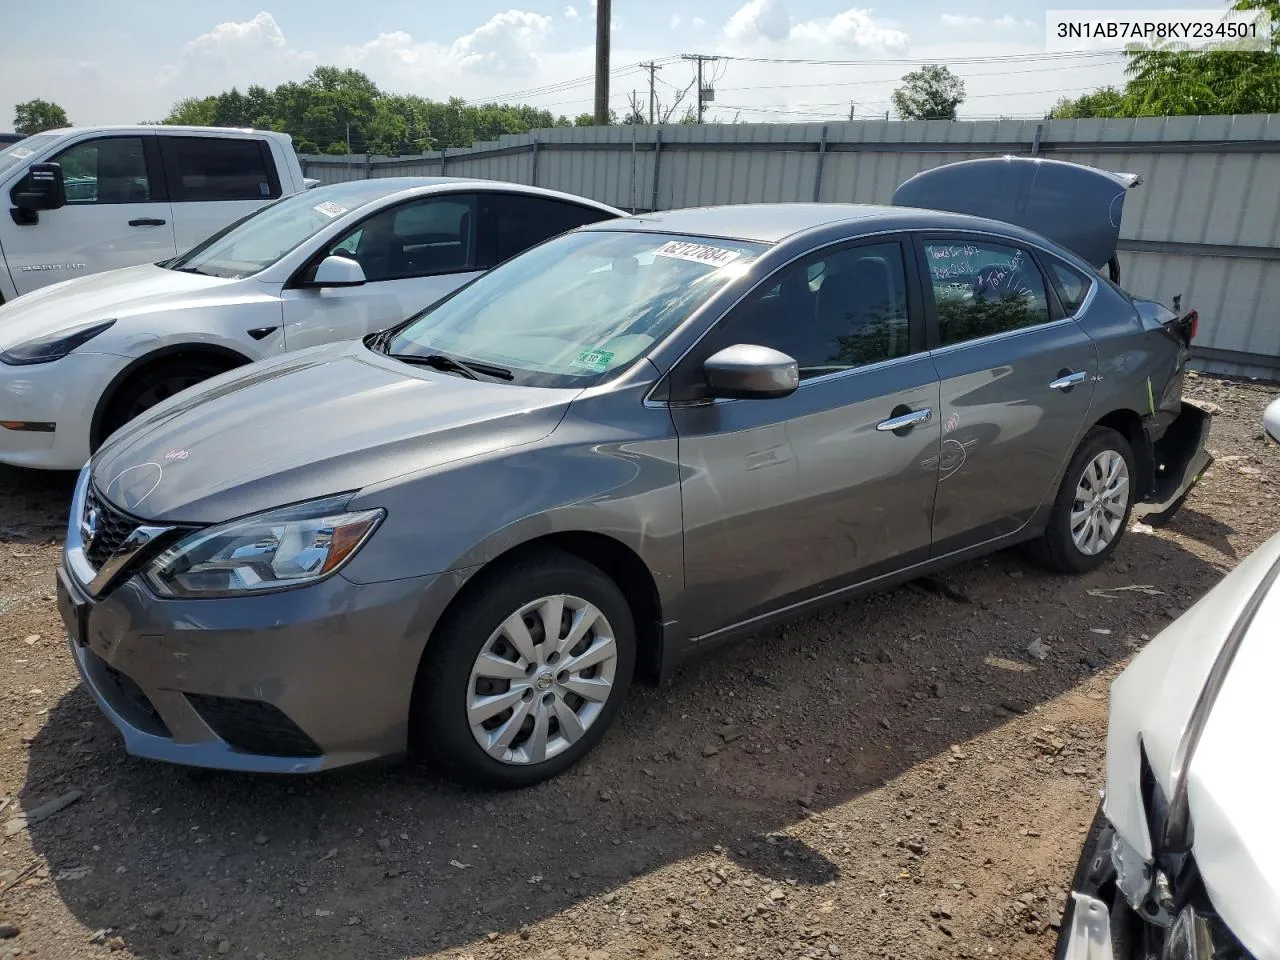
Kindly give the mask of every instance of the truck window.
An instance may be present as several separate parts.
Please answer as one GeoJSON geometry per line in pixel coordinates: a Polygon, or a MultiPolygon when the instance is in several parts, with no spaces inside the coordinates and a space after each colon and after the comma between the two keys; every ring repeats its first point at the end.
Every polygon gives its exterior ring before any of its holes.
{"type": "Polygon", "coordinates": [[[149,177],[142,137],[110,137],[80,141],[50,159],[60,164],[63,174],[68,205],[146,203],[152,200],[153,186],[149,177]]]}
{"type": "Polygon", "coordinates": [[[160,136],[159,140],[171,202],[258,201],[277,198],[281,195],[279,179],[266,141],[253,139],[204,137],[160,136]]]}

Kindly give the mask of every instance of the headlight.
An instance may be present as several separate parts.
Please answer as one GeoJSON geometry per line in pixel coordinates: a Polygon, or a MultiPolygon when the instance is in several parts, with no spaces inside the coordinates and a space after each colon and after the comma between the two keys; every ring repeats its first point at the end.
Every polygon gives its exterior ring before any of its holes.
{"type": "Polygon", "coordinates": [[[161,596],[189,598],[243,595],[314,583],[334,573],[362,546],[386,514],[381,509],[345,512],[350,494],[292,506],[193,533],[158,556],[145,570],[145,579],[161,596]]]}
{"type": "Polygon", "coordinates": [[[87,324],[60,331],[55,334],[23,342],[0,353],[0,361],[10,365],[25,365],[47,363],[64,357],[78,347],[110,328],[117,321],[111,319],[103,321],[87,324]]]}

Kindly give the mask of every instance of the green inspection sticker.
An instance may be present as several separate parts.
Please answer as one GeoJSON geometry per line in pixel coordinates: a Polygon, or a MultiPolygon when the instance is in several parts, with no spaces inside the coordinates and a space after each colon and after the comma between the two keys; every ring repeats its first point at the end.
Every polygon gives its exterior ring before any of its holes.
{"type": "Polygon", "coordinates": [[[606,370],[612,362],[614,356],[613,352],[601,350],[583,350],[572,364],[576,367],[583,367],[597,371],[606,370]]]}

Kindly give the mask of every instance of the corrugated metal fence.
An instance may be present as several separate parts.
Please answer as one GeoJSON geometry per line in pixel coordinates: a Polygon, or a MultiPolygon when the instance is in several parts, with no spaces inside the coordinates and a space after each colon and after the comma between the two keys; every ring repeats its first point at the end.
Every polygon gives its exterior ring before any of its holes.
{"type": "Polygon", "coordinates": [[[792,201],[887,203],[901,181],[925,168],[978,156],[1034,154],[1139,174],[1146,181],[1127,198],[1121,243],[1123,283],[1132,293],[1168,302],[1177,293],[1201,312],[1200,365],[1208,369],[1251,376],[1280,377],[1280,247],[1280,115],[1106,120],[958,122],[943,121],[641,126],[549,129],[416,157],[303,157],[306,174],[327,183],[370,177],[443,175],[511,181],[568,191],[634,211],[729,203],[792,201]]]}

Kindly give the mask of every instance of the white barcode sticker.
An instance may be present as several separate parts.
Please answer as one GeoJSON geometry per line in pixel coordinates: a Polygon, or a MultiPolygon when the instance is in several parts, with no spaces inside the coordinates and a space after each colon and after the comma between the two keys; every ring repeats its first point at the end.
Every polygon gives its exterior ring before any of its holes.
{"type": "Polygon", "coordinates": [[[313,210],[329,218],[334,218],[348,211],[346,208],[335,202],[331,201],[327,201],[314,206],[313,210]]]}
{"type": "Polygon", "coordinates": [[[741,256],[740,252],[704,244],[685,241],[670,241],[654,252],[656,256],[678,259],[699,263],[718,268],[729,264],[741,256]]]}

